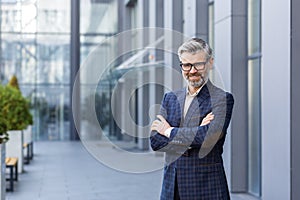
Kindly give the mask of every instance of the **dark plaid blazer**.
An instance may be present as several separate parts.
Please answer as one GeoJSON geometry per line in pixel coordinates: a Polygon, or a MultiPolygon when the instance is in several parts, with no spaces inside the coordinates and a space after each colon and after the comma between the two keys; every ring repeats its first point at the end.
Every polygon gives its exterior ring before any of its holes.
{"type": "Polygon", "coordinates": [[[177,179],[179,194],[181,200],[225,200],[230,199],[227,182],[223,165],[222,154],[226,133],[231,117],[234,101],[232,95],[218,88],[208,81],[193,100],[189,108],[185,117],[183,117],[183,110],[186,94],[186,88],[178,91],[166,93],[162,101],[162,105],[159,113],[163,115],[173,129],[170,134],[170,138],[163,136],[154,131],[151,132],[151,146],[154,151],[161,151],[166,152],[165,157],[165,164],[163,178],[163,184],[161,194],[161,200],[174,200],[175,177],[177,179]],[[204,126],[200,126],[202,120],[211,111],[214,115],[214,120],[209,124],[204,126]]]}

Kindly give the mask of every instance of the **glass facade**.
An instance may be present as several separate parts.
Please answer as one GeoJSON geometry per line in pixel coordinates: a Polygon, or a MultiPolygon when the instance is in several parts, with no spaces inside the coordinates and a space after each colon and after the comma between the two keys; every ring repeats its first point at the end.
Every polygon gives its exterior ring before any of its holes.
{"type": "MultiPolygon", "coordinates": [[[[210,46],[213,50],[214,52],[214,30],[215,32],[214,23],[215,20],[214,15],[214,1],[212,0],[210,0],[208,6],[208,42],[210,46]]],[[[212,81],[216,81],[216,75],[215,66],[209,75],[211,76],[209,77],[212,81]]]]}
{"type": "Polygon", "coordinates": [[[256,196],[261,196],[261,63],[261,52],[260,31],[261,33],[260,24],[260,0],[248,0],[248,192],[256,196]]]}
{"type": "MultiPolygon", "coordinates": [[[[80,36],[81,48],[81,62],[83,62],[90,52],[95,48],[102,42],[109,37],[117,33],[118,24],[117,19],[118,5],[116,0],[111,0],[107,1],[101,0],[97,0],[93,1],[89,0],[81,0],[80,3],[80,32],[81,38],[80,36]]],[[[105,58],[105,56],[102,57],[105,58]]]]}
{"type": "Polygon", "coordinates": [[[208,6],[208,21],[209,19],[208,27],[209,25],[208,30],[209,30],[208,37],[208,42],[213,50],[214,48],[214,20],[215,22],[214,13],[214,1],[212,0],[210,0],[208,6]]]}
{"type": "Polygon", "coordinates": [[[1,58],[1,81],[4,85],[14,75],[16,75],[23,95],[30,99],[32,107],[32,113],[34,116],[33,135],[35,140],[66,140],[69,136],[69,123],[68,119],[69,101],[69,61],[70,21],[70,1],[54,1],[50,0],[38,1],[26,1],[17,0],[13,1],[2,1],[1,30],[2,43],[1,48],[2,53],[1,58]]]}
{"type": "Polygon", "coordinates": [[[99,124],[105,135],[116,136],[115,127],[112,119],[111,110],[111,96],[112,88],[115,83],[115,78],[109,69],[115,67],[118,63],[116,59],[117,47],[117,42],[113,39],[118,31],[118,0],[97,0],[93,1],[89,0],[82,0],[80,8],[80,41],[81,45],[80,49],[80,53],[82,68],[80,72],[80,114],[80,125],[81,139],[85,140],[102,138],[100,133],[99,135],[99,124]],[[91,117],[91,113],[95,113],[96,117],[91,117]]]}
{"type": "MultiPolygon", "coordinates": [[[[70,17],[71,1],[49,0],[37,1],[9,0],[1,2],[1,35],[2,39],[1,50],[1,62],[0,77],[2,84],[6,84],[12,75],[16,75],[23,95],[30,99],[32,106],[32,113],[34,117],[33,134],[35,140],[69,140],[70,136],[70,124],[69,119],[70,103],[70,17]]],[[[80,21],[81,62],[83,62],[87,56],[101,41],[117,32],[117,1],[86,0],[81,2],[80,21]]],[[[108,58],[104,53],[102,59],[108,58]]]]}

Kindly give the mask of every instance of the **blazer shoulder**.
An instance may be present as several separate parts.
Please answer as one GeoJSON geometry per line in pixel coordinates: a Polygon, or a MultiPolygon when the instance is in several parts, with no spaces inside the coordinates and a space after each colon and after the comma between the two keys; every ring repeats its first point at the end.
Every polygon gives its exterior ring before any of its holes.
{"type": "Polygon", "coordinates": [[[214,94],[215,97],[221,97],[225,98],[226,96],[226,100],[229,101],[234,101],[234,99],[233,94],[218,87],[211,83],[209,85],[208,83],[208,88],[211,94],[214,94]]]}
{"type": "Polygon", "coordinates": [[[185,94],[186,89],[184,88],[182,89],[176,90],[168,92],[164,94],[164,99],[177,98],[181,95],[185,94]]]}
{"type": "Polygon", "coordinates": [[[226,95],[227,99],[234,101],[234,97],[232,93],[228,92],[226,92],[226,95]]]}
{"type": "Polygon", "coordinates": [[[182,89],[178,89],[170,92],[168,93],[172,93],[172,94],[177,96],[183,94],[187,93],[186,92],[186,88],[180,88],[182,89]]]}

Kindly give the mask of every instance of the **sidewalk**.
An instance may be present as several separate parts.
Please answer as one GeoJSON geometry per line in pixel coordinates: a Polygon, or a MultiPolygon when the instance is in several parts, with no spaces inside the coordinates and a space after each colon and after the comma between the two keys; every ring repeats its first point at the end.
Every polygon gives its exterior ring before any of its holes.
{"type": "MultiPolygon", "coordinates": [[[[35,154],[32,162],[24,167],[25,172],[19,175],[19,180],[15,185],[15,190],[13,193],[9,192],[6,194],[7,200],[97,200],[141,199],[154,200],[159,199],[161,183],[161,171],[152,172],[140,174],[136,174],[121,172],[117,171],[105,166],[91,156],[83,146],[81,142],[35,142],[34,147],[35,154]]],[[[117,153],[119,151],[113,150],[117,153]]],[[[109,155],[112,157],[115,155],[109,155]]]]}
{"type": "MultiPolygon", "coordinates": [[[[15,192],[7,192],[6,197],[7,200],[125,200],[158,200],[161,187],[162,170],[157,170],[153,172],[135,174],[131,173],[121,172],[108,167],[97,160],[88,152],[81,142],[50,142],[34,142],[34,158],[29,165],[24,166],[25,172],[19,175],[19,180],[15,185],[15,192]]],[[[124,152],[106,143],[99,143],[94,146],[101,146],[100,152],[104,154],[104,158],[108,160],[116,160],[123,163],[125,167],[131,168],[137,162],[132,162],[122,155],[124,152]]],[[[161,162],[162,158],[151,153],[148,157],[141,159],[139,163],[140,167],[145,165],[145,159],[149,164],[149,159],[158,165],[161,162]]],[[[230,196],[232,200],[251,200],[255,198],[241,196],[238,193],[230,196]]]]}

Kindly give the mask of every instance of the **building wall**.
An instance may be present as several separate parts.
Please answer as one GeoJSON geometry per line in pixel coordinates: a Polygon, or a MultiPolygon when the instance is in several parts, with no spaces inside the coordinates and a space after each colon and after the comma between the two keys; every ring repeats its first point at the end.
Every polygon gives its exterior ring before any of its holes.
{"type": "MultiPolygon", "coordinates": [[[[275,1],[270,2],[266,1],[262,1],[261,15],[262,21],[262,31],[261,35],[262,39],[261,82],[261,102],[262,128],[261,133],[262,137],[261,168],[261,197],[258,199],[290,199],[291,180],[290,173],[290,111],[290,14],[290,6],[289,2],[275,1]]],[[[247,75],[245,71],[244,72],[234,66],[237,58],[243,59],[238,54],[235,44],[239,42],[239,36],[245,33],[242,31],[236,33],[236,27],[239,20],[243,20],[243,14],[239,9],[235,10],[235,3],[242,4],[234,0],[222,1],[214,0],[215,12],[215,57],[216,67],[220,68],[220,73],[224,83],[224,89],[230,91],[231,88],[237,88],[237,85],[231,85],[231,83],[236,84],[235,77],[247,75]]],[[[234,133],[229,134],[225,146],[224,159],[230,187],[232,191],[247,194],[248,185],[247,180],[247,167],[241,168],[235,165],[240,165],[244,162],[238,154],[247,156],[247,151],[240,145],[247,145],[244,141],[245,137],[237,139],[247,129],[246,124],[239,127],[240,123],[236,125],[235,117],[232,122],[235,126],[234,133]],[[240,170],[239,175],[236,171],[236,169],[240,170]],[[243,182],[236,181],[243,179],[243,182]],[[242,152],[235,152],[239,150],[242,152]]],[[[245,99],[236,98],[234,113],[248,115],[243,110],[247,109],[245,99]],[[240,101],[245,101],[243,106],[240,101]]],[[[250,199],[248,195],[239,195],[241,198],[250,199]]],[[[238,91],[242,89],[242,83],[240,83],[238,91]]],[[[238,96],[239,94],[233,91],[234,95],[238,96]]],[[[245,67],[241,64],[240,68],[245,67]]]]}
{"type": "MultiPolygon", "coordinates": [[[[219,84],[217,85],[227,91],[230,91],[231,87],[231,0],[226,0],[224,1],[214,1],[215,17],[214,15],[215,20],[214,24],[215,28],[215,35],[214,39],[215,47],[214,51],[215,53],[215,61],[214,72],[215,82],[219,84]]],[[[231,158],[230,154],[231,146],[231,132],[229,128],[226,138],[223,155],[225,168],[228,181],[229,185],[229,188],[231,188],[231,158]]]]}
{"type": "Polygon", "coordinates": [[[290,2],[277,0],[275,1],[262,1],[262,199],[268,200],[275,199],[290,199],[290,120],[290,58],[290,2]]]}
{"type": "MultiPolygon", "coordinates": [[[[247,90],[248,86],[247,57],[247,0],[214,0],[214,39],[215,65],[213,70],[215,82],[220,87],[227,91],[232,92],[235,98],[234,116],[227,137],[223,156],[229,185],[231,191],[240,193],[238,196],[244,199],[291,199],[291,187],[290,164],[291,160],[290,145],[290,124],[291,120],[290,115],[291,88],[290,81],[290,52],[290,13],[291,7],[289,2],[279,1],[261,1],[261,45],[262,49],[261,68],[261,161],[261,197],[248,196],[248,165],[247,160],[248,152],[247,145],[248,129],[247,125],[248,121],[248,103],[247,90]]],[[[197,12],[207,12],[208,1],[199,1],[191,0],[173,1],[169,0],[163,1],[163,8],[157,9],[158,0],[149,2],[145,8],[145,1],[139,0],[137,4],[138,12],[138,27],[145,27],[145,22],[152,27],[158,27],[156,16],[162,16],[163,22],[159,27],[178,31],[189,37],[200,36],[204,39],[208,39],[208,26],[202,24],[209,19],[198,18],[197,12]],[[148,16],[143,15],[145,9],[149,9],[148,16]]],[[[145,102],[150,108],[152,104],[159,103],[158,98],[162,95],[162,91],[152,86],[142,90],[137,107],[139,116],[146,117],[145,102]]],[[[175,75],[170,75],[167,69],[161,74],[160,81],[174,89],[183,86],[182,82],[176,82],[175,75]]],[[[166,65],[176,68],[176,56],[165,52],[162,57],[166,65]]],[[[156,71],[151,69],[149,74],[143,72],[140,77],[144,80],[157,81],[156,71]]],[[[164,48],[171,44],[175,47],[174,38],[170,37],[165,39],[164,48]]],[[[156,40],[158,35],[150,35],[148,43],[156,40]]],[[[146,144],[140,141],[139,148],[144,149],[146,144]]]]}

